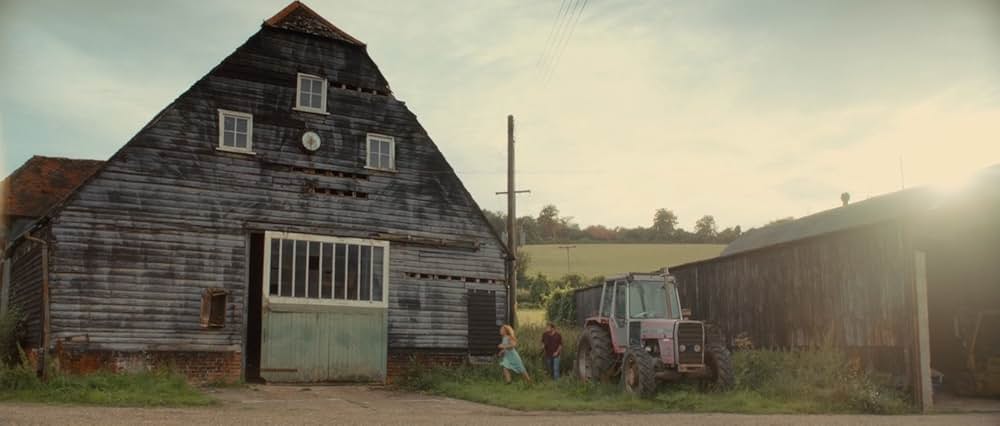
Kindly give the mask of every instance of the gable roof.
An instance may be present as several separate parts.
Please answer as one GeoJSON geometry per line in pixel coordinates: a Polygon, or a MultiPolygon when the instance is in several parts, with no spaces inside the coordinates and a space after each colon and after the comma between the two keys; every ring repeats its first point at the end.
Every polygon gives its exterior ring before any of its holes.
{"type": "Polygon", "coordinates": [[[769,225],[748,231],[729,244],[719,256],[724,256],[789,242],[819,235],[881,222],[931,207],[932,201],[931,190],[920,187],[875,197],[793,220],[769,225]]]}
{"type": "MultiPolygon", "coordinates": [[[[729,244],[720,255],[720,257],[767,247],[830,233],[864,226],[929,211],[954,200],[943,192],[930,187],[917,187],[875,197],[844,206],[824,211],[795,220],[779,223],[748,231],[729,244]]],[[[979,171],[974,177],[967,189],[975,196],[982,198],[996,193],[996,188],[1000,188],[1000,164],[979,171]]]]}
{"type": "Polygon", "coordinates": [[[95,173],[104,162],[97,160],[90,160],[37,156],[33,156],[20,167],[0,182],[0,190],[3,196],[3,214],[7,216],[39,217],[74,191],[82,182],[95,173]]]}
{"type": "Polygon", "coordinates": [[[321,16],[304,4],[298,1],[294,1],[272,17],[266,20],[262,25],[266,26],[290,30],[341,41],[350,44],[365,47],[364,43],[345,32],[321,16]]]}
{"type": "MultiPolygon", "coordinates": [[[[268,29],[275,29],[296,32],[363,47],[363,43],[344,32],[300,2],[294,1],[277,14],[263,23],[262,29],[235,52],[225,59],[172,102],[165,107],[113,154],[108,161],[82,160],[76,161],[93,161],[97,163],[90,174],[81,178],[78,185],[68,191],[66,195],[57,199],[34,220],[29,229],[40,226],[60,213],[90,181],[94,180],[108,164],[121,156],[125,149],[148,130],[156,125],[162,117],[175,108],[179,100],[212,76],[225,65],[227,60],[249,44],[268,29]],[[307,25],[323,25],[326,30],[336,33],[336,35],[311,33],[308,29],[294,26],[304,23],[301,19],[307,19],[307,25]],[[295,16],[305,16],[305,18],[295,18],[295,16]]],[[[442,155],[443,167],[450,171],[463,195],[472,205],[475,215],[481,219],[484,227],[493,238],[505,256],[512,256],[513,252],[491,225],[479,205],[442,155]]],[[[377,75],[379,82],[385,86],[389,98],[399,102],[405,110],[405,104],[392,96],[384,77],[376,65],[372,71],[377,75]]],[[[430,139],[427,133],[409,110],[405,111],[413,118],[416,125],[424,136],[430,139]]],[[[358,53],[371,61],[364,49],[358,49],[358,53]]],[[[10,244],[16,244],[23,239],[23,234],[10,244]]],[[[435,150],[439,148],[431,142],[435,150]]],[[[0,204],[0,212],[4,208],[0,204]]]]}

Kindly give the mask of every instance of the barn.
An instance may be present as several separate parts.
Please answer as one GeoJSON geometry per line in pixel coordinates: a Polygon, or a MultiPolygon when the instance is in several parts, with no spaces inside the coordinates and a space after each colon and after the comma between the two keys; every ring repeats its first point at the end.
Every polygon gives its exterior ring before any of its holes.
{"type": "MultiPolygon", "coordinates": [[[[272,382],[386,381],[414,359],[453,363],[495,351],[496,329],[506,313],[505,262],[508,252],[448,162],[404,102],[398,99],[361,42],[299,2],[294,2],[263,23],[249,39],[160,112],[112,156],[11,235],[3,250],[3,301],[16,301],[29,316],[27,347],[34,358],[55,357],[61,369],[84,372],[99,369],[124,370],[171,366],[195,380],[260,380],[272,382]]],[[[13,184],[7,191],[31,199],[37,189],[13,184]]]]}
{"type": "MultiPolygon", "coordinates": [[[[909,189],[861,201],[794,220],[749,231],[729,245],[718,258],[670,267],[679,284],[683,304],[692,309],[694,317],[718,323],[732,343],[767,348],[835,347],[847,352],[856,363],[912,390],[918,402],[926,408],[933,404],[931,379],[943,380],[942,391],[966,378],[970,332],[966,325],[980,313],[998,309],[1000,298],[1000,167],[996,166],[980,172],[963,186],[948,190],[926,187],[909,189]]],[[[980,359],[1000,356],[1000,328],[990,328],[981,333],[979,349],[994,352],[976,355],[980,359]],[[982,337],[992,340],[993,350],[986,347],[982,337]]]]}

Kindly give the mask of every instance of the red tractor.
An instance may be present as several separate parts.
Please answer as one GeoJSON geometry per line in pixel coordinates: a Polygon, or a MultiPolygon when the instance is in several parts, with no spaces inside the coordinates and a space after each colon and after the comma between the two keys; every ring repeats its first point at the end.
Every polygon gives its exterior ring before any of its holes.
{"type": "MultiPolygon", "coordinates": [[[[660,382],[678,381],[689,378],[697,380],[706,387],[724,389],[732,386],[733,378],[729,352],[720,333],[715,328],[706,326],[703,322],[684,319],[674,279],[667,274],[652,274],[631,273],[607,279],[603,285],[579,291],[590,293],[596,316],[586,317],[576,353],[576,369],[579,379],[586,381],[608,382],[619,377],[625,391],[644,397],[653,397],[660,382]]],[[[577,309],[581,309],[580,293],[577,297],[577,309]]]]}

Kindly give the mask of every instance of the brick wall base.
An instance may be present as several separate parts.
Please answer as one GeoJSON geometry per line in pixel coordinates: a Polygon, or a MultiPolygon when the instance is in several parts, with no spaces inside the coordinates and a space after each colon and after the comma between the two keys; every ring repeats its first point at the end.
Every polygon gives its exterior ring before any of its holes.
{"type": "MultiPolygon", "coordinates": [[[[115,351],[59,347],[51,354],[49,364],[62,372],[74,374],[86,374],[100,371],[121,372],[140,372],[166,369],[183,375],[194,383],[227,382],[238,382],[241,378],[242,353],[238,352],[174,351],[115,351]]],[[[464,351],[440,351],[398,349],[388,351],[386,383],[392,383],[404,377],[412,367],[449,366],[461,365],[468,362],[468,353],[464,351]]],[[[36,349],[27,353],[32,364],[37,365],[38,354],[36,349]]]]}
{"type": "MultiPolygon", "coordinates": [[[[85,374],[99,371],[122,372],[142,372],[166,369],[185,376],[190,381],[196,383],[223,382],[238,382],[241,378],[241,370],[242,356],[240,352],[176,351],[119,351],[57,348],[50,356],[50,364],[60,371],[75,374],[85,374]]],[[[36,362],[38,353],[31,353],[29,358],[36,362]]]]}
{"type": "Polygon", "coordinates": [[[411,368],[418,366],[420,367],[439,366],[450,366],[459,365],[468,362],[468,353],[464,351],[442,351],[412,350],[400,349],[394,350],[390,349],[387,361],[387,382],[391,383],[405,377],[411,368]]]}

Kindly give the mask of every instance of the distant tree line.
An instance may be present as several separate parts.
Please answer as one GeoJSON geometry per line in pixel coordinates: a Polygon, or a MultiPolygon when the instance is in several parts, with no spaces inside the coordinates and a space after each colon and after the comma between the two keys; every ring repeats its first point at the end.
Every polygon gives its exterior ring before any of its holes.
{"type": "MultiPolygon", "coordinates": [[[[617,226],[593,225],[583,228],[574,222],[572,216],[561,216],[556,205],[545,205],[537,216],[522,216],[517,219],[522,244],[563,243],[576,242],[663,243],[708,243],[727,244],[742,234],[741,226],[736,226],[718,230],[715,218],[711,215],[704,215],[695,222],[693,230],[689,231],[679,226],[678,218],[674,212],[665,208],[656,209],[649,227],[640,226],[633,228],[617,226]]],[[[499,211],[491,211],[483,209],[484,214],[492,225],[501,236],[506,234],[506,214],[499,211]]]]}
{"type": "MultiPolygon", "coordinates": [[[[518,219],[526,244],[541,243],[584,242],[647,242],[670,243],[729,243],[741,234],[740,225],[717,232],[714,218],[708,214],[695,222],[694,232],[685,231],[677,226],[678,222],[676,215],[668,209],[659,209],[654,212],[651,227],[626,228],[622,227],[609,228],[601,225],[590,226],[582,229],[572,221],[572,217],[561,217],[556,206],[548,205],[543,208],[538,217],[525,216],[518,219]]],[[[526,251],[519,249],[517,270],[518,280],[517,301],[524,308],[546,308],[547,318],[560,322],[572,323],[575,319],[572,295],[574,290],[600,284],[605,280],[602,276],[587,277],[572,273],[561,277],[548,277],[539,273],[529,275],[532,258],[526,251]]],[[[504,235],[506,228],[506,214],[484,210],[484,214],[499,234],[504,235]]],[[[770,221],[765,227],[794,220],[791,216],[770,221]]]]}

